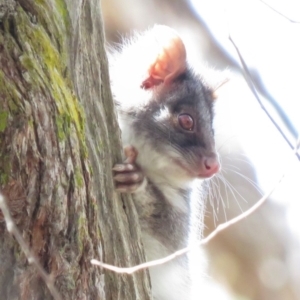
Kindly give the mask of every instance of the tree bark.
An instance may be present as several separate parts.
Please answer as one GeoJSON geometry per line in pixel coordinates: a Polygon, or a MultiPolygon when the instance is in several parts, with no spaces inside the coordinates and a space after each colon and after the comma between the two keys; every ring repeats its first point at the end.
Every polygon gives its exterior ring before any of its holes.
{"type": "MultiPolygon", "coordinates": [[[[92,266],[90,260],[94,258],[120,266],[130,266],[145,261],[136,212],[131,197],[121,197],[114,192],[111,169],[114,163],[121,160],[120,136],[110,90],[107,61],[105,53],[100,4],[100,0],[1,0],[0,6],[0,187],[15,223],[26,242],[44,269],[53,279],[62,299],[151,299],[148,271],[143,271],[133,275],[120,275],[92,266]]],[[[7,230],[3,217],[0,211],[0,299],[53,299],[34,265],[29,264],[21,247],[7,230]]]]}

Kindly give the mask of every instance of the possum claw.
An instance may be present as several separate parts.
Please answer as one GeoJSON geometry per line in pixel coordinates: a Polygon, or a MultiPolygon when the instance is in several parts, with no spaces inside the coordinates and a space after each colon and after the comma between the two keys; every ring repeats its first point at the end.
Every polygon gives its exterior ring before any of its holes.
{"type": "Polygon", "coordinates": [[[136,149],[132,146],[126,146],[124,150],[126,158],[125,162],[120,164],[116,164],[112,169],[114,174],[113,178],[115,183],[116,190],[119,192],[128,193],[133,193],[143,185],[144,180],[144,176],[140,168],[135,163],[138,153],[136,149]]]}

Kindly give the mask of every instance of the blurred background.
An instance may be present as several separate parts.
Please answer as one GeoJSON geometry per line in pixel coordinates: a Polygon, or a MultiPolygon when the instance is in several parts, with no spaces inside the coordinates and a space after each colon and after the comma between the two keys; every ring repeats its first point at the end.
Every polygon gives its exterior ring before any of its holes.
{"type": "Polygon", "coordinates": [[[143,30],[155,24],[164,24],[174,28],[178,32],[185,42],[189,59],[194,67],[199,69],[212,84],[217,84],[229,77],[228,82],[218,89],[218,98],[215,108],[216,114],[215,123],[217,146],[221,158],[222,172],[211,181],[205,223],[205,236],[214,230],[217,225],[233,218],[249,208],[276,185],[283,174],[283,179],[267,202],[254,214],[219,235],[206,247],[208,255],[210,279],[198,299],[207,300],[300,300],[300,162],[289,145],[295,146],[300,128],[300,0],[270,0],[266,1],[254,0],[120,0],[102,0],[102,5],[107,39],[109,44],[120,43],[121,37],[128,36],[132,30],[143,30]],[[248,68],[260,99],[284,135],[285,140],[262,109],[244,78],[240,60],[229,36],[238,48],[248,68]]]}

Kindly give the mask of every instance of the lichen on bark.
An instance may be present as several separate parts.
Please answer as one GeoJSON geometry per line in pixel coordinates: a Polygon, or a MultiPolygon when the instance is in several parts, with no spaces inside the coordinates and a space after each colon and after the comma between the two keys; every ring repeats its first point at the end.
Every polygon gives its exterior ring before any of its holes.
{"type": "MultiPolygon", "coordinates": [[[[100,71],[104,63],[99,64],[88,42],[82,40],[81,29],[88,30],[95,20],[101,20],[99,1],[82,1],[40,0],[7,1],[13,4],[0,19],[0,188],[6,199],[12,216],[22,235],[46,271],[53,277],[57,288],[65,299],[150,299],[148,276],[145,272],[131,276],[118,275],[98,269],[90,264],[90,258],[97,258],[112,263],[132,264],[144,260],[138,228],[136,231],[137,215],[130,199],[120,199],[113,190],[111,167],[115,159],[120,159],[119,136],[110,92],[105,91],[109,88],[107,69],[105,75],[100,71]],[[98,66],[99,83],[90,71],[95,66],[98,66]],[[91,20],[84,16],[89,5],[97,9],[90,10],[91,20]],[[74,9],[83,11],[76,15],[74,9]],[[92,113],[99,110],[98,115],[92,113]],[[97,103],[104,106],[96,107],[97,103]],[[83,56],[89,63],[84,62],[83,56]]],[[[29,265],[24,254],[17,243],[7,231],[0,211],[0,292],[6,298],[32,299],[36,298],[51,299],[50,295],[33,266],[29,265]]],[[[103,35],[97,42],[103,45],[103,35]]],[[[97,36],[90,36],[93,41],[97,36]]]]}
{"type": "MultiPolygon", "coordinates": [[[[65,22],[59,22],[60,13],[56,12],[57,6],[50,2],[39,1],[29,10],[17,3],[15,11],[2,20],[1,43],[1,109],[2,113],[1,160],[0,164],[1,176],[1,189],[5,196],[15,221],[32,250],[39,258],[42,264],[57,280],[57,284],[62,293],[68,293],[68,298],[77,293],[79,288],[76,283],[86,279],[88,272],[87,267],[81,266],[80,262],[85,253],[95,254],[92,238],[97,240],[100,231],[89,232],[88,217],[97,220],[97,202],[87,196],[88,182],[84,185],[76,180],[81,173],[89,181],[87,154],[85,143],[84,114],[75,95],[67,69],[67,44],[65,22]],[[69,245],[61,245],[66,243],[66,238],[70,240],[69,245]],[[96,202],[91,206],[85,207],[92,201],[96,202]],[[73,291],[68,290],[70,286],[76,287],[73,291]]],[[[12,289],[23,297],[32,297],[37,294],[44,294],[48,299],[49,293],[36,274],[33,266],[28,266],[24,255],[2,226],[1,258],[8,256],[9,258],[4,265],[4,273],[11,273],[10,284],[7,285],[8,278],[0,277],[0,288],[6,291],[7,298],[11,297],[12,289]],[[12,274],[9,270],[19,269],[18,273],[12,274]],[[18,253],[19,260],[15,257],[14,253],[18,253]],[[12,247],[12,251],[8,250],[7,245],[12,247]]],[[[95,274],[100,272],[93,270],[95,274]]]]}

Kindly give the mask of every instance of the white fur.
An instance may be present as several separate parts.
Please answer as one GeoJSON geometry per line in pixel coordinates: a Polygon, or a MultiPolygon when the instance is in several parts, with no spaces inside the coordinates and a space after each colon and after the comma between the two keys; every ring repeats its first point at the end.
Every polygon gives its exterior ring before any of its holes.
{"type": "MultiPolygon", "coordinates": [[[[179,213],[189,214],[189,204],[183,196],[178,190],[183,189],[189,189],[193,184],[193,179],[187,171],[176,163],[176,159],[182,161],[182,155],[178,153],[170,145],[165,145],[165,149],[158,150],[147,140],[147,136],[142,134],[137,135],[134,131],[133,120],[127,115],[121,113],[123,111],[127,112],[132,109],[137,111],[144,108],[154,96],[152,90],[145,90],[140,87],[143,81],[149,77],[148,73],[149,67],[156,59],[161,50],[161,46],[164,42],[164,37],[160,34],[157,35],[157,31],[166,29],[166,27],[158,27],[139,35],[123,46],[122,51],[113,53],[110,58],[110,66],[111,80],[114,97],[120,107],[118,116],[122,134],[123,145],[127,146],[131,145],[138,150],[137,163],[141,168],[146,178],[141,186],[138,190],[138,201],[144,204],[151,204],[152,199],[143,190],[147,184],[147,177],[161,191],[172,206],[179,213]],[[166,152],[167,155],[160,152],[166,152]]],[[[179,258],[165,264],[150,268],[151,281],[153,290],[154,300],[198,300],[196,293],[191,294],[193,290],[190,280],[190,272],[188,264],[184,265],[184,258],[179,258]]],[[[169,250],[153,235],[146,230],[142,230],[144,247],[146,251],[147,261],[151,260],[158,259],[171,254],[169,250]]],[[[163,109],[156,117],[158,122],[169,113],[167,109],[163,109]]],[[[201,276],[195,275],[197,280],[201,276]]],[[[168,29],[169,33],[173,30],[168,29]]]]}
{"type": "MultiPolygon", "coordinates": [[[[139,135],[138,138],[132,128],[131,120],[119,114],[119,122],[121,127],[123,143],[125,145],[132,145],[139,151],[138,155],[137,162],[141,167],[145,176],[151,180],[160,190],[172,206],[180,212],[189,214],[189,204],[178,191],[178,189],[185,189],[193,186],[193,181],[178,165],[173,162],[171,157],[162,155],[148,143],[146,138],[139,135]]],[[[155,300],[198,300],[197,293],[199,286],[199,282],[202,275],[201,266],[196,265],[197,259],[195,260],[196,255],[191,257],[194,264],[193,273],[192,275],[187,261],[185,266],[175,260],[162,265],[150,268],[150,272],[153,295],[155,300]],[[190,275],[195,278],[197,283],[193,286],[190,275]]],[[[155,237],[150,235],[143,231],[143,238],[144,248],[146,252],[147,261],[158,259],[171,254],[155,237]]],[[[142,187],[137,191],[140,195],[139,200],[146,204],[150,200],[141,193],[147,182],[145,179],[142,187]]],[[[172,156],[176,157],[175,152],[172,156]]]]}
{"type": "Polygon", "coordinates": [[[121,52],[115,51],[110,58],[110,69],[112,89],[114,90],[114,95],[117,102],[122,103],[123,108],[128,109],[132,107],[136,108],[144,105],[149,102],[149,101],[152,96],[152,92],[139,88],[144,80],[149,76],[148,71],[149,67],[156,59],[157,54],[160,50],[158,41],[156,43],[154,32],[148,31],[143,34],[136,34],[134,38],[125,42],[122,46],[121,52]]]}
{"type": "MultiPolygon", "coordinates": [[[[191,291],[189,278],[189,274],[188,265],[184,266],[180,264],[177,260],[170,261],[170,262],[150,268],[149,270],[151,278],[152,289],[153,291],[153,296],[155,300],[187,300],[191,299],[190,292],[191,291]]],[[[164,257],[171,254],[159,241],[155,240],[150,235],[144,234],[143,237],[144,246],[146,250],[147,260],[153,260],[164,257]]]]}
{"type": "Polygon", "coordinates": [[[185,170],[178,166],[178,164],[174,163],[174,159],[179,159],[182,157],[178,154],[170,147],[165,151],[168,151],[168,157],[159,152],[147,141],[147,137],[141,135],[137,136],[133,129],[132,121],[126,116],[119,114],[119,122],[122,133],[122,137],[123,145],[132,145],[139,151],[137,159],[137,163],[141,166],[145,175],[158,184],[164,185],[166,183],[172,187],[176,188],[185,189],[189,187],[194,179],[190,177],[185,170]]]}

